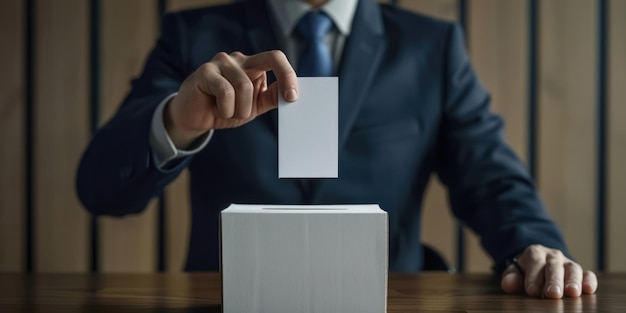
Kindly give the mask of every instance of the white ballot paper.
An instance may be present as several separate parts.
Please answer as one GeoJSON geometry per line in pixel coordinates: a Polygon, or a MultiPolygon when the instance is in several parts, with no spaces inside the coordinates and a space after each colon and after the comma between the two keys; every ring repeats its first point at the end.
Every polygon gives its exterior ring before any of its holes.
{"type": "Polygon", "coordinates": [[[260,312],[319,313],[337,312],[346,313],[385,313],[387,305],[388,257],[388,215],[377,205],[289,206],[281,205],[242,205],[234,204],[221,212],[220,226],[221,238],[222,310],[226,313],[260,312]]]}
{"type": "Polygon", "coordinates": [[[278,108],[278,156],[279,178],[338,178],[338,77],[299,77],[298,81],[299,87],[299,96],[297,101],[293,103],[288,103],[280,97],[278,108]]]}

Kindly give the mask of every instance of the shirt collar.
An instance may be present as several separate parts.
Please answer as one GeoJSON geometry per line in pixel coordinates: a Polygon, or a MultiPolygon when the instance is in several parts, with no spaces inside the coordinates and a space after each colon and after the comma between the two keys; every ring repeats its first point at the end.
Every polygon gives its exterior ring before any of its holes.
{"type": "MultiPolygon", "coordinates": [[[[293,30],[302,16],[311,10],[311,6],[301,0],[267,0],[271,11],[275,18],[280,31],[286,36],[290,36],[293,30]]],[[[346,37],[350,34],[352,22],[358,1],[359,0],[330,0],[319,9],[326,13],[332,20],[339,31],[346,37]]]]}

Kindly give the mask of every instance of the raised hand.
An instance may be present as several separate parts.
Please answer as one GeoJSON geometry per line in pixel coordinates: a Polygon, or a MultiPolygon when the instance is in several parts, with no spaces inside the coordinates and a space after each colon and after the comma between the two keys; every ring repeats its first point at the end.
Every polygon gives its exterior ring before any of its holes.
{"type": "Polygon", "coordinates": [[[277,107],[279,91],[286,101],[293,102],[298,98],[298,86],[295,72],[282,51],[269,51],[249,56],[238,52],[229,54],[221,52],[214,56],[211,61],[202,65],[186,79],[180,87],[178,95],[169,102],[164,112],[164,122],[169,135],[176,147],[180,149],[185,149],[197,138],[211,129],[235,128],[245,124],[262,114],[277,107]],[[272,70],[278,80],[268,87],[266,72],[272,70]]]}

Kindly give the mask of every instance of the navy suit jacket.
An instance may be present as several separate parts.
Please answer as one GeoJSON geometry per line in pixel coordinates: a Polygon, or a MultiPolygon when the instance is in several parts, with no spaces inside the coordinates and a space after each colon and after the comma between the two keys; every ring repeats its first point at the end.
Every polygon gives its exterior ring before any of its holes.
{"type": "Polygon", "coordinates": [[[479,82],[469,62],[460,28],[454,24],[408,12],[368,0],[360,0],[356,11],[351,35],[346,40],[339,71],[339,178],[311,180],[277,179],[277,112],[272,111],[239,128],[216,131],[208,146],[199,154],[182,160],[167,170],[158,170],[153,162],[149,141],[151,117],[160,101],[177,90],[187,76],[217,53],[239,51],[250,54],[278,48],[264,1],[252,0],[228,5],[167,14],[163,19],[162,33],[139,78],[133,82],[132,90],[112,120],[100,129],[84,154],[77,176],[78,194],[87,209],[94,214],[119,216],[141,212],[149,200],[155,196],[186,167],[190,169],[192,213],[192,225],[186,270],[218,270],[218,213],[232,203],[320,204],[376,203],[389,213],[389,271],[414,272],[422,268],[420,215],[423,195],[431,174],[435,172],[448,189],[453,213],[479,235],[486,250],[498,263],[535,243],[567,251],[560,232],[547,215],[526,168],[504,141],[502,120],[490,111],[490,97],[479,82]]]}

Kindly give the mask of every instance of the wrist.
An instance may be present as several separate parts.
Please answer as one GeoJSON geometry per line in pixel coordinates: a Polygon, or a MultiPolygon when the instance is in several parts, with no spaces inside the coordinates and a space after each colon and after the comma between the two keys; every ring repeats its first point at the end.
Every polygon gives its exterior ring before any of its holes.
{"type": "Polygon", "coordinates": [[[196,132],[180,131],[175,128],[169,129],[166,127],[169,136],[177,150],[188,150],[199,137],[200,137],[207,132],[202,132],[200,133],[196,132]]]}
{"type": "Polygon", "coordinates": [[[165,129],[169,137],[176,148],[180,150],[186,150],[201,136],[207,132],[205,131],[197,131],[185,129],[181,127],[175,123],[171,113],[172,107],[171,103],[175,99],[171,99],[163,112],[163,118],[165,129]]]}

